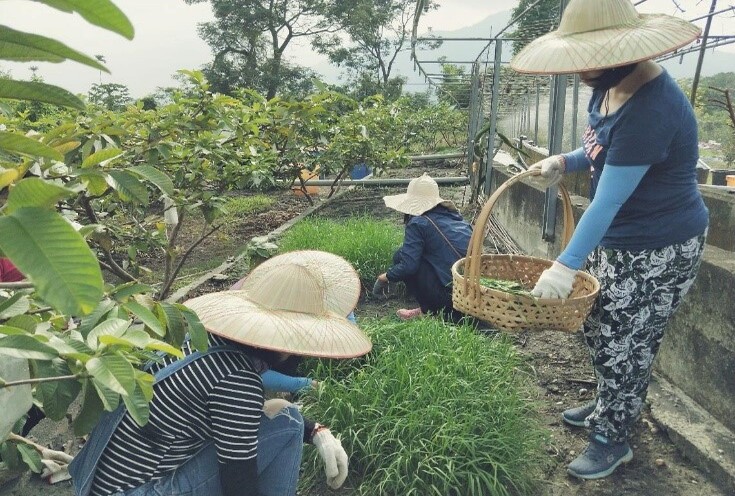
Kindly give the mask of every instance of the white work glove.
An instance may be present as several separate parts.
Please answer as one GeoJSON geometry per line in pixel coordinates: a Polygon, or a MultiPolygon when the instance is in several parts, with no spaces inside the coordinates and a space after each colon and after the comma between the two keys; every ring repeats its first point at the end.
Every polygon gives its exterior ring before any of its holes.
{"type": "Polygon", "coordinates": [[[73,457],[65,452],[48,449],[44,449],[41,453],[42,460],[41,461],[44,466],[40,476],[50,484],[53,484],[71,479],[71,477],[68,471],[68,465],[73,459],[73,457]]]}
{"type": "Polygon", "coordinates": [[[544,270],[530,294],[538,298],[567,298],[571,292],[577,271],[555,261],[549,269],[544,270]]]}
{"type": "Polygon", "coordinates": [[[348,457],[339,440],[333,436],[329,429],[321,429],[312,437],[312,442],[317,449],[320,456],[323,460],[325,464],[325,470],[328,486],[333,489],[338,489],[344,482],[347,476],[348,468],[348,457]]]}
{"type": "Polygon", "coordinates": [[[530,166],[527,170],[540,170],[541,172],[540,179],[546,188],[550,187],[558,183],[562,178],[565,171],[565,163],[563,157],[560,155],[552,155],[530,166]]]}

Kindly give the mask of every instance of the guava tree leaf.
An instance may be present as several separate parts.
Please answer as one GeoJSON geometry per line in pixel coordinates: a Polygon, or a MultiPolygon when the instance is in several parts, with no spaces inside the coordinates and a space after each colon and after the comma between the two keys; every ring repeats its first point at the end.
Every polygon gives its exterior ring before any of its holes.
{"type": "Polygon", "coordinates": [[[55,86],[40,82],[30,81],[17,81],[10,79],[0,79],[0,98],[5,98],[9,99],[35,101],[47,103],[84,110],[85,104],[77,97],[65,89],[55,86]]]}
{"type": "Polygon", "coordinates": [[[39,473],[42,471],[43,467],[40,454],[32,447],[28,445],[23,443],[18,443],[18,451],[22,459],[34,473],[39,473]]]}
{"type": "Polygon", "coordinates": [[[21,208],[6,216],[0,217],[0,248],[11,260],[33,283],[39,295],[44,301],[64,314],[80,316],[90,313],[97,305],[103,295],[103,281],[98,261],[80,234],[56,212],[40,208],[21,208]]]}
{"type": "Polygon", "coordinates": [[[113,391],[124,396],[132,394],[135,388],[135,374],[131,363],[122,356],[115,354],[91,358],[85,365],[86,369],[94,378],[99,383],[113,391]]]}
{"type": "Polygon", "coordinates": [[[79,413],[73,420],[73,431],[76,436],[82,436],[89,433],[99,421],[104,411],[103,405],[92,381],[88,381],[82,386],[83,396],[82,406],[79,413]]]}
{"type": "Polygon", "coordinates": [[[154,167],[149,165],[139,165],[141,166],[129,167],[124,169],[148,181],[157,187],[162,192],[169,196],[172,196],[174,192],[174,185],[172,179],[167,175],[165,173],[154,167]]]}
{"type": "Polygon", "coordinates": [[[191,342],[193,348],[200,351],[206,351],[208,348],[208,334],[204,326],[195,312],[182,304],[176,304],[175,306],[179,309],[187,322],[189,335],[191,342]]]}
{"type": "Polygon", "coordinates": [[[59,161],[63,161],[63,155],[54,149],[34,139],[21,134],[8,132],[4,131],[0,131],[0,149],[9,152],[36,157],[40,157],[47,158],[59,161]]]}
{"type": "Polygon", "coordinates": [[[10,357],[40,360],[49,360],[58,357],[58,352],[54,348],[40,342],[32,336],[28,335],[15,334],[0,338],[0,355],[11,356],[10,357]]]}
{"type": "Polygon", "coordinates": [[[31,177],[20,181],[10,190],[7,201],[5,213],[9,214],[21,208],[32,207],[37,207],[49,209],[53,209],[58,201],[64,198],[71,196],[75,192],[56,184],[45,181],[39,178],[31,177]]]}
{"type": "Polygon", "coordinates": [[[134,301],[130,301],[122,305],[122,308],[129,311],[137,317],[152,331],[157,335],[163,337],[166,333],[165,328],[153,312],[144,306],[134,301]]]}
{"type": "Polygon", "coordinates": [[[57,63],[69,59],[109,73],[108,69],[96,60],[81,53],[54,39],[31,33],[24,32],[0,25],[0,43],[2,43],[2,56],[3,60],[22,61],[44,61],[57,63]]]}
{"type": "Polygon", "coordinates": [[[128,39],[132,39],[134,35],[134,29],[129,20],[121,10],[111,0],[34,0],[56,9],[66,12],[77,12],[87,21],[92,24],[121,35],[128,39]]]}

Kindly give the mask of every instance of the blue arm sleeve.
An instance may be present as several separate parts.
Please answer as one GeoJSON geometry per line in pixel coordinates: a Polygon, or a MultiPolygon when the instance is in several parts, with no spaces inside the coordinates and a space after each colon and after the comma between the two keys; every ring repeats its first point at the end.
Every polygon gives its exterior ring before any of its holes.
{"type": "Polygon", "coordinates": [[[581,218],[567,247],[558,258],[559,262],[572,269],[580,269],[584,264],[588,255],[601,241],[621,207],[634,191],[651,165],[619,166],[606,164],[604,168],[593,200],[581,218]]]}
{"type": "Polygon", "coordinates": [[[272,370],[268,370],[261,374],[264,389],[271,391],[282,392],[296,393],[311,386],[312,379],[305,377],[292,377],[272,370]]]}
{"type": "Polygon", "coordinates": [[[415,274],[419,268],[424,248],[424,241],[418,219],[414,219],[406,225],[403,245],[400,250],[400,262],[392,267],[385,273],[389,281],[394,282],[404,280],[409,276],[415,274]]]}
{"type": "Polygon", "coordinates": [[[576,172],[589,169],[590,164],[584,151],[583,146],[571,152],[562,155],[564,156],[566,166],[565,169],[565,173],[569,173],[576,172]]]}

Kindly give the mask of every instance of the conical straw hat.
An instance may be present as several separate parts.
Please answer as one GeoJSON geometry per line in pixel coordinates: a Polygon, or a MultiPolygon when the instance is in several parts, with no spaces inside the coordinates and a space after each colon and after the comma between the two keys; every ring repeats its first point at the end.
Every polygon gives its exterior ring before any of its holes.
{"type": "Polygon", "coordinates": [[[296,264],[318,271],[325,282],[324,300],[327,309],[344,317],[354,310],[359,299],[361,288],[359,276],[351,264],[342,257],[328,252],[313,250],[299,250],[285,253],[268,259],[254,269],[243,279],[234,285],[231,289],[239,289],[250,291],[261,286],[264,278],[268,277],[271,270],[276,266],[296,264]]]}
{"type": "Polygon", "coordinates": [[[456,208],[452,202],[441,198],[439,194],[439,189],[436,181],[427,174],[423,175],[410,181],[406,193],[395,195],[390,195],[383,198],[384,202],[387,207],[409,215],[420,215],[440,204],[448,208],[456,211],[456,208]]]}
{"type": "Polygon", "coordinates": [[[664,14],[638,14],[630,0],[571,0],[565,10],[558,29],[536,39],[523,48],[511,61],[510,66],[517,72],[535,74],[557,74],[574,73],[616,67],[654,58],[688,44],[699,36],[700,29],[688,21],[664,14]]]}
{"type": "Polygon", "coordinates": [[[274,264],[262,271],[263,275],[249,284],[247,290],[232,290],[213,293],[188,300],[185,305],[196,312],[206,329],[210,332],[243,344],[284,353],[329,358],[351,358],[366,354],[372,347],[370,340],[358,327],[346,319],[345,314],[336,314],[328,308],[325,296],[331,289],[321,270],[299,260],[288,263],[274,264]]]}

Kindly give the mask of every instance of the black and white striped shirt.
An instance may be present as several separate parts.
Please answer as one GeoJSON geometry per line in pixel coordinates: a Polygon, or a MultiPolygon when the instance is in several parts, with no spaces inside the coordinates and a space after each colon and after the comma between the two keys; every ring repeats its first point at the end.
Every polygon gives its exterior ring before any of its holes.
{"type": "MultiPolygon", "coordinates": [[[[143,485],[148,481],[158,479],[185,462],[199,450],[205,441],[214,439],[219,463],[255,460],[258,429],[264,400],[262,382],[251,361],[246,355],[234,351],[216,353],[199,358],[154,386],[154,397],[150,405],[150,420],[143,428],[139,427],[127,413],[113,435],[98,464],[91,495],[96,496],[109,495],[143,485]]],[[[211,333],[209,339],[210,346],[230,344],[211,333]]],[[[150,372],[153,374],[176,359],[167,357],[163,363],[154,365],[150,372]]],[[[188,355],[192,350],[186,344],[182,350],[188,355]]]]}

